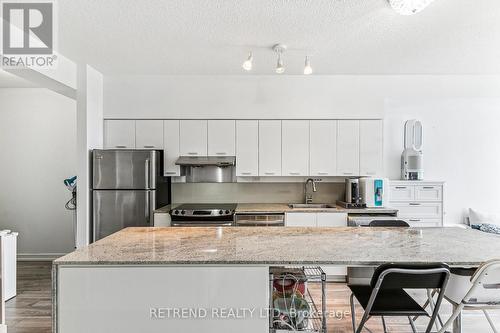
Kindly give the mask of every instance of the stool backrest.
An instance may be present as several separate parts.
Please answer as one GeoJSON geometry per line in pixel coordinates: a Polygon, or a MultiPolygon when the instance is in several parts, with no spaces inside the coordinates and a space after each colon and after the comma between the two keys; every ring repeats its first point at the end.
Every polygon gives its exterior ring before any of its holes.
{"type": "Polygon", "coordinates": [[[369,227],[410,227],[410,225],[406,222],[402,220],[374,220],[369,223],[369,227]]]}
{"type": "Polygon", "coordinates": [[[492,260],[484,263],[479,267],[471,278],[472,286],[464,299],[465,302],[470,303],[481,303],[500,304],[500,260],[492,260]]]}
{"type": "Polygon", "coordinates": [[[375,271],[370,284],[374,288],[378,285],[380,289],[400,289],[404,288],[409,289],[440,289],[447,283],[450,273],[447,265],[441,263],[425,264],[420,265],[414,264],[397,264],[392,263],[379,266],[375,271]]]}

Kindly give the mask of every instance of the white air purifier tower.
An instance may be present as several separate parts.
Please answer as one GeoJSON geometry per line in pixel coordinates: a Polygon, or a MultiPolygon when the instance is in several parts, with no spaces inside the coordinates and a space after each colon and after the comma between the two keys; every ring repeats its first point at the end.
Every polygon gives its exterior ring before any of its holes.
{"type": "Polygon", "coordinates": [[[423,154],[422,150],[423,142],[423,130],[421,122],[417,120],[409,120],[405,122],[404,135],[404,150],[401,159],[401,178],[404,180],[423,180],[423,154]]]}

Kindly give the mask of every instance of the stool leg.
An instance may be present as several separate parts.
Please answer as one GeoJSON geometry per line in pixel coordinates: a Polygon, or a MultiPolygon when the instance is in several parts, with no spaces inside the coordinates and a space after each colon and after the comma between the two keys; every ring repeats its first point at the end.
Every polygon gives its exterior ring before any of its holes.
{"type": "Polygon", "coordinates": [[[354,298],[354,294],[351,293],[350,298],[351,313],[352,323],[353,333],[356,333],[356,318],[355,313],[354,298]]]}
{"type": "Polygon", "coordinates": [[[411,317],[409,316],[408,315],[409,322],[412,329],[413,333],[417,333],[417,330],[413,321],[411,317]]]}
{"type": "Polygon", "coordinates": [[[483,312],[489,323],[494,333],[498,333],[498,332],[490,316],[486,310],[483,310],[483,312]]]}
{"type": "Polygon", "coordinates": [[[381,316],[382,322],[384,333],[387,333],[387,328],[384,316],[381,316]]]}

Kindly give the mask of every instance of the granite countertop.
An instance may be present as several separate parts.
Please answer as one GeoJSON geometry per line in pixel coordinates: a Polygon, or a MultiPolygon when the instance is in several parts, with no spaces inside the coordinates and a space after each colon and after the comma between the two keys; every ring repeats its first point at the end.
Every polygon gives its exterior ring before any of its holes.
{"type": "Polygon", "coordinates": [[[453,228],[379,228],[357,227],[322,228],[266,227],[171,228],[128,228],[56,260],[54,265],[159,264],[167,265],[188,264],[231,265],[245,264],[250,265],[308,264],[329,265],[376,265],[387,262],[411,262],[415,263],[444,262],[454,265],[478,266],[481,262],[500,257],[500,236],[469,229],[453,228]]]}
{"type": "Polygon", "coordinates": [[[330,204],[333,208],[293,208],[289,207],[287,203],[239,203],[236,209],[236,213],[274,213],[297,212],[323,212],[359,214],[390,213],[397,212],[397,209],[387,208],[373,208],[351,209],[347,209],[343,207],[339,206],[335,204],[330,204]]]}

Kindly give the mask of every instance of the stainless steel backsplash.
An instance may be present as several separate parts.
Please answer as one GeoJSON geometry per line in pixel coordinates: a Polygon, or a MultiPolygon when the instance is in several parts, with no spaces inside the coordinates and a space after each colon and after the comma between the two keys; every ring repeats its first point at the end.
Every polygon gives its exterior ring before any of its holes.
{"type": "MultiPolygon", "coordinates": [[[[172,186],[172,202],[177,203],[270,203],[295,203],[304,201],[304,183],[209,183],[174,183],[172,186]]],[[[345,187],[344,183],[320,183],[317,183],[317,191],[313,197],[313,201],[317,203],[334,203],[338,200],[342,200],[344,196],[345,187]]]]}

